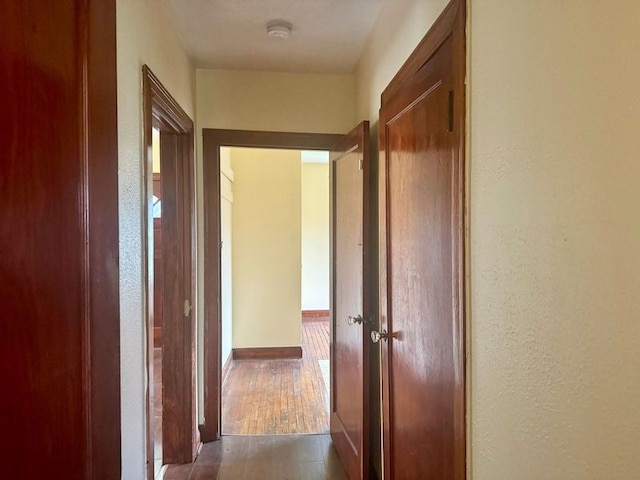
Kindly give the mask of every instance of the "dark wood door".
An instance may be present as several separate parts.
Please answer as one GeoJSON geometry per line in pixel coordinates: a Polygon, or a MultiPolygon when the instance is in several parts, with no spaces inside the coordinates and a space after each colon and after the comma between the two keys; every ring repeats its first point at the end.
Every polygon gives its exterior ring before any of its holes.
{"type": "Polygon", "coordinates": [[[0,119],[0,340],[0,377],[2,381],[0,400],[0,478],[120,479],[120,419],[118,255],[115,0],[41,2],[27,0],[2,3],[0,19],[0,90],[2,97],[0,119]]]}
{"type": "Polygon", "coordinates": [[[369,166],[368,150],[369,134],[369,122],[363,122],[344,138],[331,154],[332,204],[332,243],[331,382],[331,407],[330,426],[332,439],[350,480],[368,478],[369,473],[368,410],[369,386],[368,373],[369,325],[368,291],[365,279],[367,262],[367,202],[369,166]]]}
{"type": "Polygon", "coordinates": [[[456,86],[454,74],[454,39],[450,36],[415,74],[405,80],[395,95],[383,103],[381,113],[381,143],[384,160],[381,164],[381,252],[383,256],[380,281],[382,338],[378,337],[381,346],[384,419],[385,474],[388,479],[408,479],[450,480],[464,478],[464,435],[460,436],[464,416],[463,393],[463,350],[460,341],[460,291],[458,287],[461,280],[461,200],[460,165],[455,146],[457,138],[454,120],[454,95],[461,93],[456,86]]]}
{"type": "Polygon", "coordinates": [[[195,324],[192,312],[194,294],[193,289],[194,264],[192,251],[193,239],[193,179],[189,154],[183,150],[191,150],[192,136],[160,131],[160,150],[162,181],[162,248],[161,261],[163,289],[161,298],[163,315],[162,362],[162,449],[164,464],[183,463],[192,461],[196,454],[197,438],[195,411],[196,394],[195,385],[195,324]]]}

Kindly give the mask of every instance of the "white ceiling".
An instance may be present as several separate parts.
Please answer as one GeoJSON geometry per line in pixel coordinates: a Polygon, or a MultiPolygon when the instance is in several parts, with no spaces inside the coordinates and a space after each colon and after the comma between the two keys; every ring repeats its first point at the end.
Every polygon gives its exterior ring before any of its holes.
{"type": "Polygon", "coordinates": [[[354,71],[363,52],[369,34],[376,20],[383,0],[162,0],[190,56],[198,68],[213,68],[318,73],[350,73],[354,71]],[[287,40],[269,37],[266,32],[266,24],[273,20],[284,20],[293,25],[292,36],[287,40]]]}

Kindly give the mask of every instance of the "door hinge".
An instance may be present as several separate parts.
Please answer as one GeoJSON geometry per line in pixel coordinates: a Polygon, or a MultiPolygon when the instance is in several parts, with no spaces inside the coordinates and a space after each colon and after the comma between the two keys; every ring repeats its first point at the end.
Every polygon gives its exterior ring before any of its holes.
{"type": "Polygon", "coordinates": [[[185,299],[184,302],[184,316],[189,318],[192,310],[192,306],[191,303],[189,299],[185,299]]]}
{"type": "Polygon", "coordinates": [[[454,94],[453,90],[450,90],[448,96],[448,130],[449,132],[453,132],[454,128],[454,94]]]}
{"type": "Polygon", "coordinates": [[[363,170],[363,160],[361,157],[358,161],[358,168],[359,170],[363,170]]]}

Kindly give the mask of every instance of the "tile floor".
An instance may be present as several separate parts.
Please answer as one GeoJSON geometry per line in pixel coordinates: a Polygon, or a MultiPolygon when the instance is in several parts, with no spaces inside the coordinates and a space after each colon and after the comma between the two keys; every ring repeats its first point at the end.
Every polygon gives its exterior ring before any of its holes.
{"type": "Polygon", "coordinates": [[[348,480],[333,446],[329,435],[265,435],[263,436],[223,436],[221,441],[205,444],[194,464],[169,466],[163,476],[163,480],[348,480]]]}

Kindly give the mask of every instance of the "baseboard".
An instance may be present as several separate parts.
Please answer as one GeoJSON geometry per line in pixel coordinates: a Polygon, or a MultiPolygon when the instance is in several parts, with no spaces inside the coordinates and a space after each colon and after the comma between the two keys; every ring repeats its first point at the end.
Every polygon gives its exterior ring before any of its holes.
{"type": "Polygon", "coordinates": [[[153,331],[154,341],[154,347],[158,348],[162,346],[162,327],[154,327],[153,331]]]}
{"type": "Polygon", "coordinates": [[[230,352],[223,366],[221,376],[221,385],[224,385],[227,376],[231,366],[233,354],[230,352]]]}
{"type": "Polygon", "coordinates": [[[302,310],[302,317],[303,321],[312,321],[316,319],[323,318],[328,318],[331,311],[327,310],[302,310]]]}
{"type": "Polygon", "coordinates": [[[273,359],[297,359],[302,358],[302,349],[299,345],[295,347],[271,347],[249,348],[234,348],[232,354],[233,360],[250,360],[273,359]]]}

